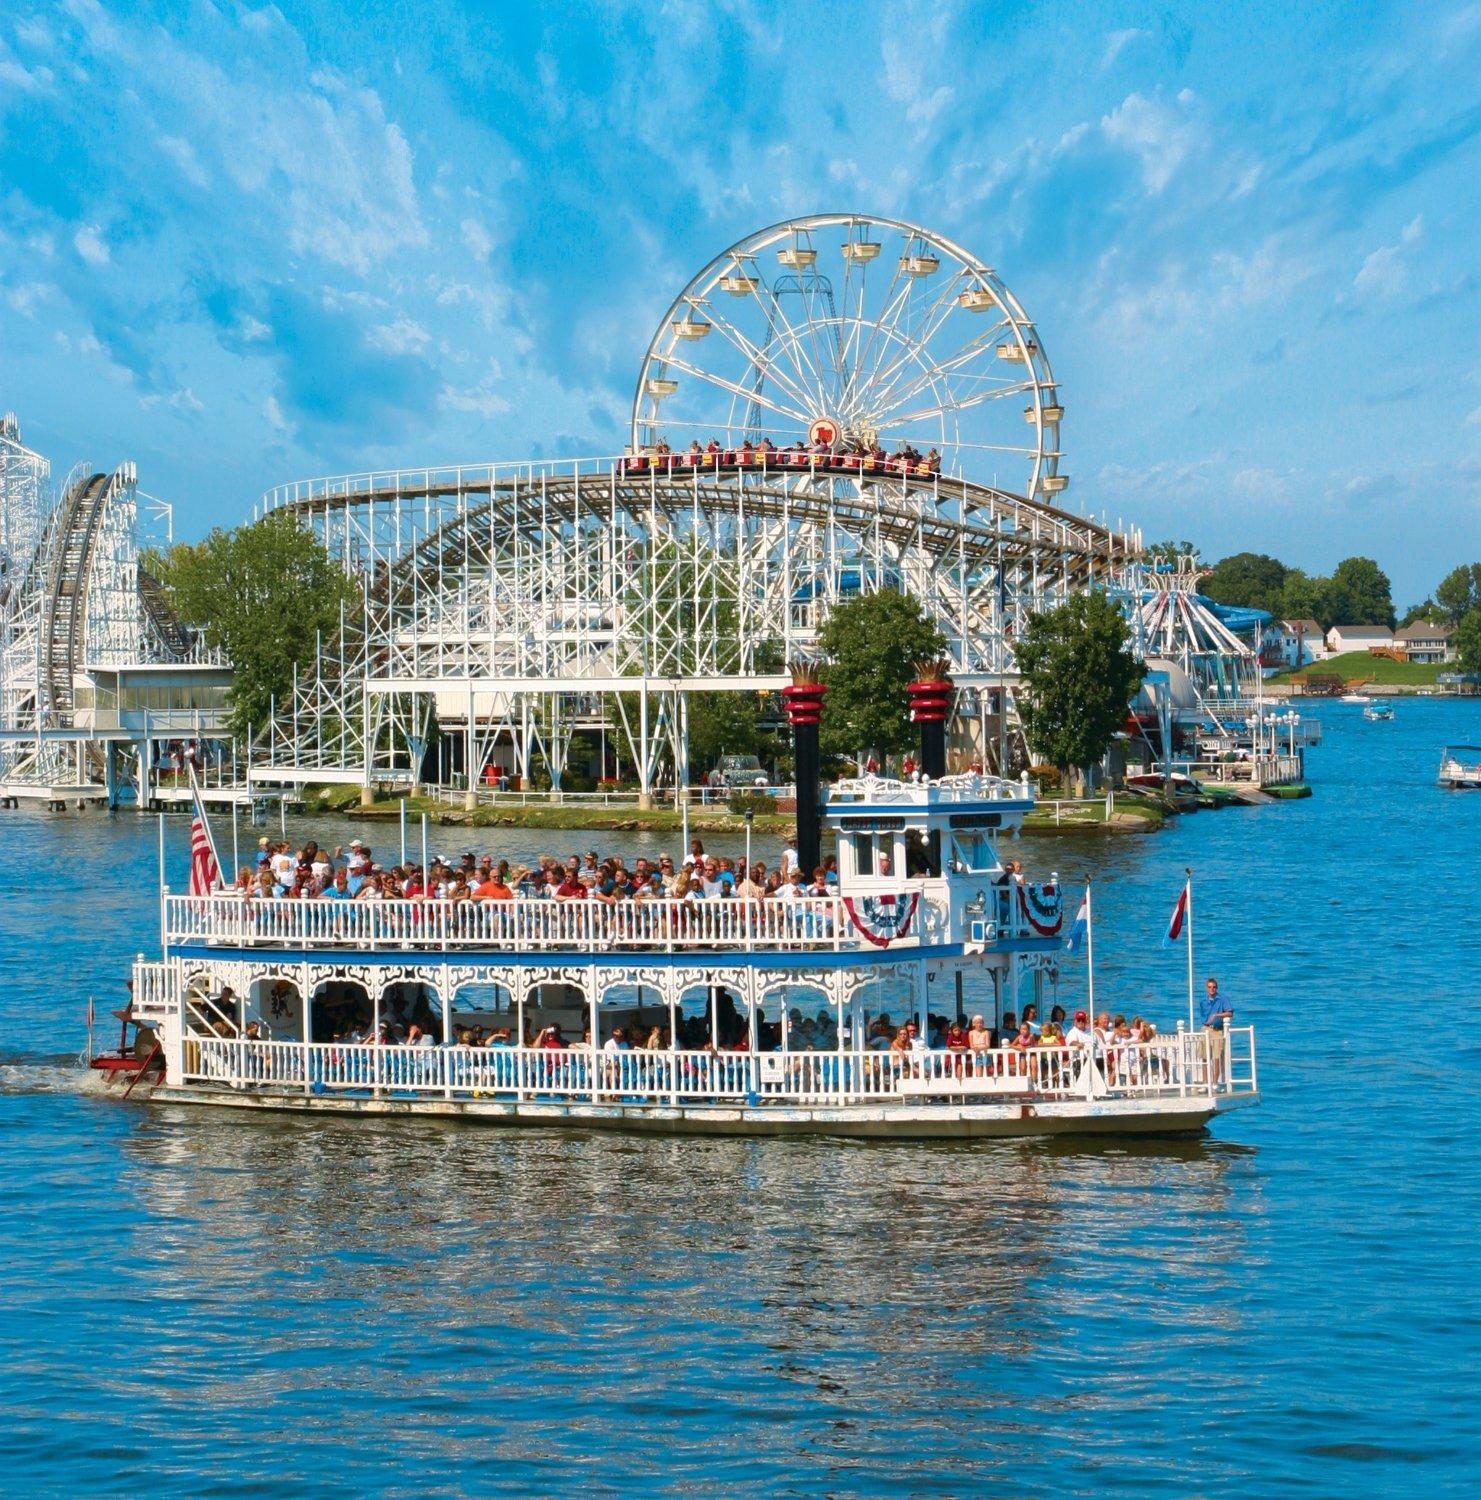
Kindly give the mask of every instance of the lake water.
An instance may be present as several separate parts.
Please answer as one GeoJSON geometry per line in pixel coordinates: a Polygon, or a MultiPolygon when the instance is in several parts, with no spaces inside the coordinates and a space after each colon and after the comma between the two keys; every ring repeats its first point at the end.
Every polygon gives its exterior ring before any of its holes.
{"type": "MultiPolygon", "coordinates": [[[[253,1118],[92,1098],[76,1085],[86,995],[116,1006],[130,956],[156,945],[155,821],[133,815],[0,813],[0,1459],[0,1487],[12,1493],[668,1492],[1351,1495],[1476,1493],[1481,1319],[1474,1240],[1481,1225],[1481,941],[1476,912],[1481,796],[1433,787],[1441,743],[1481,736],[1481,705],[1411,701],[1392,724],[1365,724],[1354,707],[1323,707],[1327,742],[1310,759],[1317,795],[1305,803],[1191,816],[1152,838],[1037,837],[1018,846],[1030,871],[1096,876],[1098,988],[1108,1004],[1174,1022],[1185,1006],[1182,958],[1159,944],[1185,865],[1195,867],[1200,972],[1213,972],[1258,1033],[1264,1102],[1193,1143],[918,1145],[632,1139],[397,1121],[253,1118]]],[[[525,854],[591,843],[641,852],[636,836],[499,834],[499,848],[525,854]]],[[[169,823],[173,865],[184,868],[186,826],[169,823]]]]}

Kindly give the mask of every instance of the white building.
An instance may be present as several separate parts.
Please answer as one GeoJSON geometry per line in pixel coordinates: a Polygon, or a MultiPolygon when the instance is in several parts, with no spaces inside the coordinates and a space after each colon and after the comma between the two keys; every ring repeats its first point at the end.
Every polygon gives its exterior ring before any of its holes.
{"type": "Polygon", "coordinates": [[[1394,634],[1387,626],[1361,625],[1337,625],[1327,632],[1326,643],[1329,652],[1334,655],[1352,652],[1366,652],[1378,649],[1388,649],[1394,646],[1394,634]]]}
{"type": "Polygon", "coordinates": [[[1427,664],[1453,662],[1456,655],[1453,639],[1453,628],[1447,624],[1421,620],[1401,628],[1395,635],[1395,643],[1405,654],[1410,662],[1427,664]]]}
{"type": "Polygon", "coordinates": [[[1297,670],[1327,655],[1325,636],[1318,622],[1311,619],[1298,619],[1275,622],[1265,634],[1262,661],[1265,666],[1283,670],[1297,670]]]}

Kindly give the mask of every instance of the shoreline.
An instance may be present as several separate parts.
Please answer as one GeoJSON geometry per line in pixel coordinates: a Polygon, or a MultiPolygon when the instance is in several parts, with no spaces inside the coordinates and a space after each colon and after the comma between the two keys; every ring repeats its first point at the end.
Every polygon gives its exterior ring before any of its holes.
{"type": "MultiPolygon", "coordinates": [[[[405,798],[407,817],[419,817],[425,812],[433,824],[446,827],[489,827],[562,831],[681,833],[686,828],[695,835],[745,835],[746,819],[722,807],[691,806],[687,817],[672,807],[595,807],[584,805],[484,805],[468,811],[428,797],[405,798]]],[[[1042,804],[1024,820],[1023,833],[1072,832],[1099,834],[1155,833],[1176,811],[1147,798],[1120,793],[1108,822],[1102,801],[1078,803],[1062,808],[1057,818],[1053,804],[1042,804]]],[[[367,807],[341,789],[310,786],[303,788],[303,811],[365,821],[397,821],[401,815],[401,799],[380,801],[367,807]]],[[[795,818],[789,814],[757,813],[750,827],[754,833],[787,838],[795,831],[795,818]]]]}

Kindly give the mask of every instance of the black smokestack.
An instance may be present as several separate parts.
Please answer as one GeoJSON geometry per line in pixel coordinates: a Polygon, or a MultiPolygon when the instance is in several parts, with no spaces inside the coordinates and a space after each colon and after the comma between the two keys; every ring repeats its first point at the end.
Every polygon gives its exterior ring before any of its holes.
{"type": "Polygon", "coordinates": [[[944,662],[918,663],[919,678],[908,685],[910,718],[919,725],[921,773],[936,780],[946,774],[946,721],[951,708],[953,685],[944,662]]]}
{"type": "Polygon", "coordinates": [[[782,694],[789,721],[793,729],[796,797],[797,849],[798,863],[807,878],[821,862],[821,815],[819,725],[826,686],[815,680],[815,669],[807,666],[793,666],[794,682],[782,694]]]}

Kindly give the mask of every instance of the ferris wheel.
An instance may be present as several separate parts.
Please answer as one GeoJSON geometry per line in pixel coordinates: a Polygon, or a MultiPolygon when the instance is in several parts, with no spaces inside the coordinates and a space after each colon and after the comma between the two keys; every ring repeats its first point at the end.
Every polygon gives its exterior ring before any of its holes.
{"type": "Polygon", "coordinates": [[[757,443],[937,449],[943,469],[1031,497],[1054,497],[1069,483],[1058,471],[1061,404],[1043,345],[1020,303],[992,269],[959,246],[919,226],[884,218],[831,214],[793,219],[756,232],[716,256],[677,296],[657,328],[642,363],[633,404],[632,440],[637,453],[668,442],[675,450],[715,439],[728,448],[757,443]]]}

